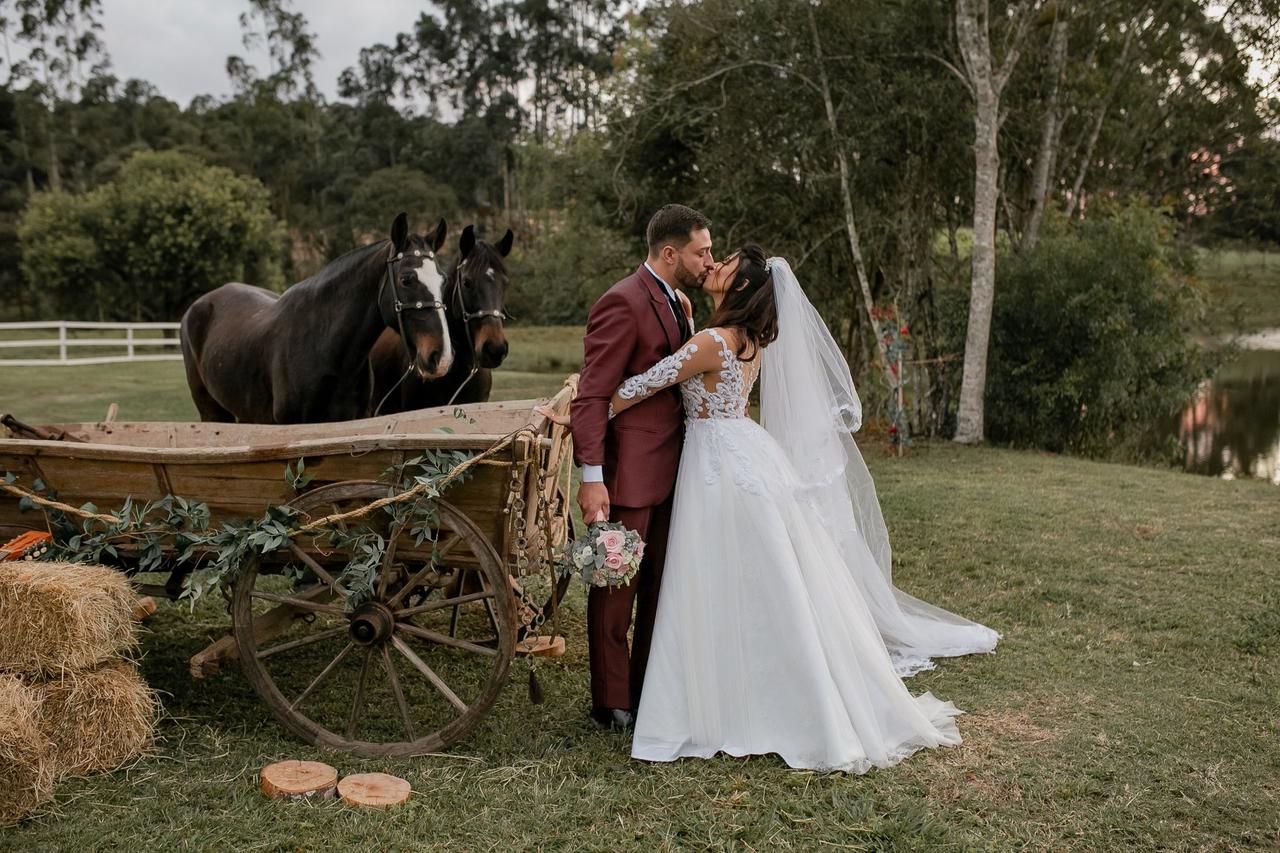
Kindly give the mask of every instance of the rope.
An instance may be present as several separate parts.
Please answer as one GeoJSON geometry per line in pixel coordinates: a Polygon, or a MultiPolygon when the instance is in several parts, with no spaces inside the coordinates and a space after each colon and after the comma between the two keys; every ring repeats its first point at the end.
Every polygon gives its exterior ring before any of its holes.
{"type": "MultiPolygon", "coordinates": [[[[532,427],[526,425],[501,438],[485,451],[458,464],[439,479],[429,484],[422,484],[354,510],[330,515],[309,523],[289,533],[291,538],[327,525],[365,516],[385,506],[413,499],[423,494],[430,488],[442,489],[474,466],[485,463],[489,458],[511,445],[523,435],[535,442],[539,436],[532,427]]],[[[59,501],[50,499],[17,485],[0,483],[0,489],[13,495],[26,498],[38,505],[84,519],[91,519],[118,525],[122,520],[114,515],[89,512],[59,501]]]]}

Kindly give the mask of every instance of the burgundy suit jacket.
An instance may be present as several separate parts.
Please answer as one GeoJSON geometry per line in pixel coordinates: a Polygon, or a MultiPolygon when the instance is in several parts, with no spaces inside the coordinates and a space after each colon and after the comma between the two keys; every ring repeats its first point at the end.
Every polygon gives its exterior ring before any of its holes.
{"type": "Polygon", "coordinates": [[[683,441],[684,413],[678,386],[666,389],[629,408],[610,421],[607,414],[610,398],[626,378],[646,371],[660,360],[674,353],[683,342],[661,283],[642,264],[634,273],[613,285],[593,306],[588,317],[578,395],[570,406],[576,463],[603,465],[604,481],[613,505],[642,508],[662,503],[673,491],[683,441]]]}

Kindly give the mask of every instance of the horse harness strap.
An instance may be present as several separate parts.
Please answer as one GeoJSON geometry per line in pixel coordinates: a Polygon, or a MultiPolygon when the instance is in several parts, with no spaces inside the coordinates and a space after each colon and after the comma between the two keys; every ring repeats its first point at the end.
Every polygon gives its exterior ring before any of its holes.
{"type": "MultiPolygon", "coordinates": [[[[402,251],[388,257],[386,264],[387,274],[380,287],[379,302],[381,302],[381,291],[390,280],[393,297],[393,306],[397,323],[397,329],[409,360],[411,369],[416,356],[404,328],[403,313],[409,310],[448,310],[444,303],[436,299],[429,301],[418,300],[412,303],[407,303],[400,300],[395,278],[398,265],[404,258],[404,252],[402,251]]],[[[413,255],[421,257],[422,251],[414,249],[413,255]]],[[[434,254],[427,252],[427,259],[434,259],[434,254]]]]}

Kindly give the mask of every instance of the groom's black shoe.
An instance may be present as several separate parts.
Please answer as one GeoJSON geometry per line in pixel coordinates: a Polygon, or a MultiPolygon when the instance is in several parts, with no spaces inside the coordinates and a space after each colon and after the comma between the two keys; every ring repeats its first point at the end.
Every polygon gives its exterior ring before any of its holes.
{"type": "Polygon", "coordinates": [[[634,727],[634,714],[628,710],[603,708],[593,708],[590,715],[598,724],[613,731],[628,732],[634,727]]]}

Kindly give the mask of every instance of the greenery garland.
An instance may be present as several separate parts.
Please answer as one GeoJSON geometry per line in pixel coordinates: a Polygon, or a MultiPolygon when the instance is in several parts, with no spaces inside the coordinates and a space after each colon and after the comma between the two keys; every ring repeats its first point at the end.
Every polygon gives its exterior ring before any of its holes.
{"type": "MultiPolygon", "coordinates": [[[[122,549],[135,554],[138,572],[160,571],[167,549],[175,567],[190,564],[195,568],[185,579],[182,596],[193,607],[212,590],[230,588],[247,558],[275,553],[304,532],[319,534],[329,547],[349,553],[350,561],[332,583],[346,591],[346,608],[354,609],[372,596],[388,540],[365,525],[348,530],[339,525],[347,517],[363,517],[375,508],[390,515],[394,529],[408,529],[418,546],[434,537],[437,520],[433,505],[444,489],[469,478],[473,463],[493,452],[493,448],[480,456],[464,451],[429,450],[385,470],[378,480],[388,483],[388,497],[360,510],[305,523],[301,512],[286,505],[268,505],[261,518],[226,521],[213,528],[207,504],[172,495],[141,504],[129,498],[114,513],[101,513],[91,502],[76,508],[58,501],[56,493],[38,478],[26,490],[13,472],[4,473],[4,490],[19,497],[20,510],[44,509],[53,537],[47,555],[48,559],[82,563],[120,562],[122,549]]],[[[313,479],[300,458],[295,466],[285,465],[284,483],[300,494],[313,479]]],[[[285,567],[285,574],[300,578],[305,570],[292,562],[285,567]]]]}

